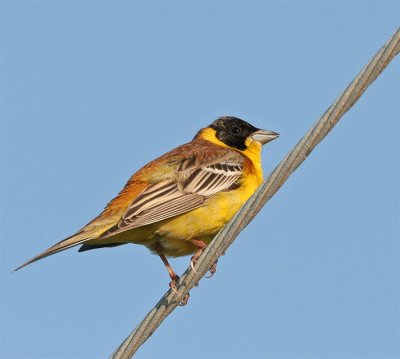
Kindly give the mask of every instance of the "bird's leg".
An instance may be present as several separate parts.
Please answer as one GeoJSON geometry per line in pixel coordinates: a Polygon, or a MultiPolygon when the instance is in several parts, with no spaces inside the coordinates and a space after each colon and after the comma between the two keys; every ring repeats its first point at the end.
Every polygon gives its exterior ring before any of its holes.
{"type": "Polygon", "coordinates": [[[171,281],[169,284],[170,288],[176,293],[178,293],[176,286],[176,284],[178,281],[180,277],[178,276],[172,268],[164,254],[159,254],[159,255],[165,266],[168,272],[171,279],[171,281]]]}
{"type": "MultiPolygon", "coordinates": [[[[176,287],[176,283],[177,283],[180,277],[178,276],[172,268],[165,256],[166,255],[160,254],[159,255],[165,266],[168,272],[171,279],[171,281],[169,284],[170,288],[177,294],[179,294],[176,287]]],[[[185,306],[188,302],[190,295],[188,292],[186,295],[178,305],[181,306],[185,306]]]]}
{"type": "Polygon", "coordinates": [[[194,268],[194,266],[198,259],[201,255],[203,251],[206,247],[207,245],[204,241],[196,239],[191,239],[190,242],[197,246],[197,249],[193,256],[191,258],[191,267],[194,272],[196,272],[196,270],[194,268]]]}

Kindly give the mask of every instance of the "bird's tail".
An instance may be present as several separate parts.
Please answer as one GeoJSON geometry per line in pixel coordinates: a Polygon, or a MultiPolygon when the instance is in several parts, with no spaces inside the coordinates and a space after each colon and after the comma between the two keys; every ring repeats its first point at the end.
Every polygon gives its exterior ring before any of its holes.
{"type": "Polygon", "coordinates": [[[36,261],[46,257],[67,249],[80,244],[87,241],[91,239],[89,233],[83,231],[75,234],[63,240],[52,246],[43,252],[37,255],[21,265],[13,271],[16,271],[36,261]]]}

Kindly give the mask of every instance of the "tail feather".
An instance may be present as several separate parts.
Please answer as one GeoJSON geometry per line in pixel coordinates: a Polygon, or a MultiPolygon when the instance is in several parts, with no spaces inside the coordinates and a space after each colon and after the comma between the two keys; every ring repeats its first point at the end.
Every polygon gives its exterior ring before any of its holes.
{"type": "Polygon", "coordinates": [[[34,262],[46,257],[62,251],[75,246],[83,243],[91,238],[87,233],[83,232],[79,232],[63,240],[52,246],[43,252],[37,255],[21,265],[14,270],[14,272],[34,262]]]}

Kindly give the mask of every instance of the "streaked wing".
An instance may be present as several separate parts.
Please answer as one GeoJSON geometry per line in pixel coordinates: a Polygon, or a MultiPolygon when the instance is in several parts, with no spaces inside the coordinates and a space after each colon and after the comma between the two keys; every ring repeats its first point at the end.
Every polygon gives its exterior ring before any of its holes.
{"type": "Polygon", "coordinates": [[[149,187],[137,198],[133,201],[124,214],[122,219],[118,225],[119,229],[125,230],[157,222],[183,213],[200,206],[206,198],[195,193],[186,193],[179,190],[175,181],[164,181],[149,187]]]}
{"type": "Polygon", "coordinates": [[[195,165],[192,163],[188,164],[183,161],[178,170],[174,179],[164,181],[147,187],[128,207],[119,223],[104,234],[103,238],[131,229],[150,224],[179,215],[199,207],[210,197],[219,192],[232,190],[238,187],[238,180],[240,179],[243,167],[243,160],[235,158],[236,162],[226,161],[205,165],[195,165]]]}
{"type": "Polygon", "coordinates": [[[182,191],[190,193],[196,193],[203,196],[210,196],[221,191],[225,191],[229,189],[237,182],[241,175],[242,167],[242,163],[236,163],[222,162],[203,167],[199,167],[192,171],[185,181],[181,181],[182,191]]]}

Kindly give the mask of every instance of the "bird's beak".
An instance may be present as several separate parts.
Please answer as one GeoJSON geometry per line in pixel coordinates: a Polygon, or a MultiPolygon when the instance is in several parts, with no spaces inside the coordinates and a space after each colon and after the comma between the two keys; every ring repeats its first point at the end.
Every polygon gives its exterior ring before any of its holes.
{"type": "Polygon", "coordinates": [[[253,140],[260,142],[263,145],[279,137],[279,134],[273,131],[263,130],[259,130],[255,132],[250,136],[253,140]]]}

